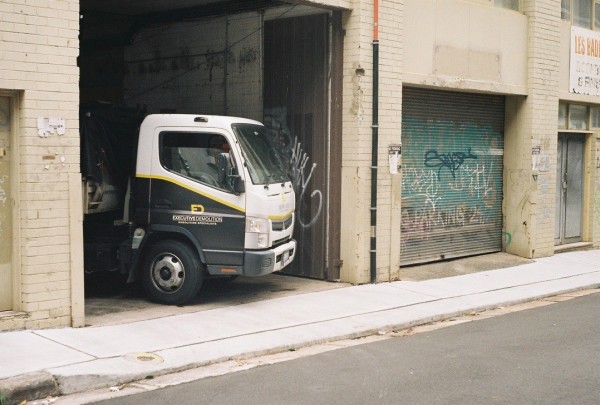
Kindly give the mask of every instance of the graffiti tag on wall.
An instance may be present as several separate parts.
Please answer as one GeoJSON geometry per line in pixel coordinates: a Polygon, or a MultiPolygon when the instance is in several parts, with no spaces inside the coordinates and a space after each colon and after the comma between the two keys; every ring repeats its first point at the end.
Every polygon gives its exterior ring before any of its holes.
{"type": "MultiPolygon", "coordinates": [[[[480,125],[458,124],[451,122],[437,123],[435,131],[430,130],[426,124],[414,119],[407,118],[406,122],[410,136],[406,141],[407,146],[403,158],[401,225],[402,250],[406,250],[407,246],[427,240],[446,241],[454,235],[467,235],[477,243],[479,232],[487,232],[496,225],[501,224],[502,178],[502,134],[480,125]]],[[[498,240],[501,244],[501,236],[499,232],[498,240]]]]}
{"type": "Polygon", "coordinates": [[[431,167],[438,168],[438,179],[440,176],[440,172],[443,168],[447,168],[454,178],[456,172],[463,164],[468,159],[477,159],[476,155],[472,154],[470,146],[466,153],[462,152],[440,153],[436,150],[428,150],[425,154],[424,158],[425,162],[424,163],[426,167],[431,167]]]}
{"type": "Polygon", "coordinates": [[[311,188],[311,181],[317,167],[317,163],[310,164],[310,156],[303,150],[302,146],[297,137],[292,135],[287,125],[287,109],[282,107],[265,110],[265,127],[266,127],[273,146],[279,153],[286,168],[288,176],[292,183],[296,196],[296,218],[299,225],[303,228],[309,228],[313,226],[320,217],[322,213],[323,203],[323,194],[321,190],[315,189],[308,193],[311,188]],[[307,203],[309,199],[311,202],[311,213],[307,213],[302,209],[307,203]]]}
{"type": "MultiPolygon", "coordinates": [[[[298,201],[301,205],[304,200],[310,181],[317,166],[315,162],[311,166],[307,166],[310,159],[306,153],[302,149],[301,145],[295,136],[288,172],[296,193],[299,193],[298,201]]],[[[311,218],[305,218],[302,210],[297,208],[297,218],[300,225],[305,228],[311,227],[321,215],[323,200],[322,192],[315,188],[310,195],[310,199],[316,201],[316,209],[311,218]]]]}

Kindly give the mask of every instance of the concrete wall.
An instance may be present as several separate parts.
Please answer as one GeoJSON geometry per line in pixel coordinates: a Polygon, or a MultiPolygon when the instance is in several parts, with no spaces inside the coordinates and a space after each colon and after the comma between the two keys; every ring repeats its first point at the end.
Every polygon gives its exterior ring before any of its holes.
{"type": "Polygon", "coordinates": [[[182,22],[142,30],[135,38],[133,44],[125,49],[125,57],[127,72],[125,79],[125,99],[128,105],[147,105],[148,113],[170,112],[230,115],[262,120],[262,13],[252,12],[237,15],[182,22]]]}
{"type": "Polygon", "coordinates": [[[526,94],[527,73],[527,17],[518,12],[471,1],[449,0],[405,0],[403,80],[405,85],[433,86],[445,88],[512,94],[526,94]]]}
{"type": "MultiPolygon", "coordinates": [[[[399,232],[401,195],[400,176],[388,174],[387,146],[400,142],[403,85],[506,95],[503,250],[524,257],[538,257],[554,254],[555,201],[557,125],[559,99],[593,104],[599,102],[597,97],[574,95],[568,92],[569,24],[562,21],[560,0],[523,0],[521,12],[492,6],[484,2],[461,0],[400,0],[380,2],[380,57],[380,127],[378,176],[377,281],[395,280],[398,276],[399,232]],[[540,157],[533,157],[532,150],[539,151],[540,157]],[[534,170],[534,162],[545,163],[534,170]]],[[[342,280],[352,282],[369,282],[370,196],[371,129],[373,0],[352,2],[353,11],[345,15],[343,148],[342,189],[342,218],[352,218],[342,223],[342,280]]],[[[599,245],[600,201],[597,191],[600,180],[600,151],[595,134],[589,136],[586,148],[586,185],[583,240],[599,245]]]]}
{"type": "MultiPolygon", "coordinates": [[[[452,0],[380,1],[379,25],[380,37],[380,99],[377,229],[377,281],[397,280],[399,276],[400,239],[401,174],[390,174],[388,160],[388,145],[401,143],[402,87],[406,85],[440,87],[449,89],[510,94],[527,94],[527,18],[520,13],[475,2],[452,0]]],[[[342,218],[353,218],[342,223],[342,280],[357,283],[369,281],[370,215],[371,141],[373,0],[352,2],[353,10],[345,18],[343,156],[342,181],[342,218]]]]}
{"type": "Polygon", "coordinates": [[[51,0],[40,2],[32,2],[21,0],[0,1],[1,26],[0,31],[0,91],[10,96],[15,106],[14,144],[11,151],[16,168],[11,174],[13,203],[15,207],[13,220],[14,250],[12,265],[13,287],[13,302],[12,311],[0,313],[0,330],[24,328],[42,328],[75,325],[81,327],[83,320],[83,297],[81,203],[80,199],[78,111],[79,103],[79,72],[76,61],[79,47],[79,2],[75,0],[51,0]],[[49,120],[59,118],[57,127],[49,120]]]}
{"type": "Polygon", "coordinates": [[[401,179],[399,174],[390,174],[388,162],[388,145],[401,142],[401,121],[404,1],[381,1],[379,17],[379,76],[381,85],[379,93],[379,129],[377,195],[377,229],[372,231],[370,224],[370,209],[372,114],[374,13],[372,1],[353,1],[353,12],[345,14],[344,25],[346,34],[344,41],[343,89],[342,202],[341,245],[341,256],[344,264],[341,270],[341,279],[348,282],[361,283],[370,281],[370,245],[371,231],[377,235],[377,260],[376,267],[377,279],[381,281],[398,278],[400,235],[400,217],[401,179]]]}
{"type": "Polygon", "coordinates": [[[132,105],[139,104],[147,106],[149,114],[165,111],[241,116],[262,121],[263,117],[263,23],[271,19],[288,18],[325,12],[325,8],[349,8],[348,1],[331,0],[327,1],[301,1],[296,4],[268,9],[264,12],[250,12],[174,23],[143,29],[135,37],[131,46],[125,48],[126,76],[124,82],[124,97],[127,104],[132,105]]]}

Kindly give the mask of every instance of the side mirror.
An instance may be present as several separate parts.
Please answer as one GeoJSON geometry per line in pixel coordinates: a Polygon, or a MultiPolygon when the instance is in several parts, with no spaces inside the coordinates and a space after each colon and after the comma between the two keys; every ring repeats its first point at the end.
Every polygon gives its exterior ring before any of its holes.
{"type": "Polygon", "coordinates": [[[245,184],[241,177],[239,175],[235,174],[230,176],[232,180],[233,186],[233,191],[238,195],[245,192],[245,184]]]}
{"type": "Polygon", "coordinates": [[[237,172],[237,170],[232,166],[230,162],[230,158],[228,153],[219,153],[217,160],[217,170],[218,180],[219,184],[225,185],[232,189],[238,195],[245,192],[245,186],[243,181],[237,172]]]}

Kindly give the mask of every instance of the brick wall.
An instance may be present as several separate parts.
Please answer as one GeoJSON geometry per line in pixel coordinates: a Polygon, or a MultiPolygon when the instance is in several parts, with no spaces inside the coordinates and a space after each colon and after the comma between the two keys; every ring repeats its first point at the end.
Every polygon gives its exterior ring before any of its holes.
{"type": "MultiPolygon", "coordinates": [[[[371,164],[373,65],[373,43],[374,1],[353,1],[353,11],[345,15],[343,104],[342,218],[352,218],[352,221],[342,221],[341,253],[344,264],[341,270],[341,280],[362,283],[370,282],[370,248],[371,164]]],[[[402,55],[402,31],[403,1],[380,1],[379,20],[379,125],[377,199],[377,281],[385,281],[397,278],[399,261],[399,178],[389,174],[387,150],[390,143],[400,143],[402,86],[401,77],[402,55]]]]}
{"type": "MultiPolygon", "coordinates": [[[[527,44],[511,44],[512,48],[523,49],[520,54],[511,56],[525,61],[523,87],[520,86],[521,71],[504,72],[520,79],[505,88],[514,92],[514,96],[507,96],[505,162],[505,194],[504,207],[506,232],[511,243],[504,247],[510,252],[526,257],[537,257],[553,254],[558,98],[558,82],[560,58],[560,2],[556,0],[527,0],[522,3],[522,12],[527,18],[527,44]],[[532,148],[538,149],[549,164],[534,178],[532,148]],[[527,59],[521,56],[526,51],[527,59]]],[[[345,15],[343,153],[342,184],[343,218],[354,218],[342,224],[342,254],[344,261],[342,280],[354,282],[369,282],[370,198],[372,63],[373,1],[353,1],[353,11],[345,15]]],[[[378,185],[377,268],[378,281],[397,279],[399,227],[398,210],[400,206],[401,188],[397,177],[389,175],[387,161],[387,145],[400,142],[403,47],[403,17],[404,1],[380,1],[380,95],[378,185]]],[[[466,91],[481,91],[485,85],[456,78],[435,79],[437,73],[431,72],[426,80],[437,87],[455,88],[466,91]]],[[[486,13],[494,18],[512,20],[515,12],[500,8],[478,5],[486,8],[486,13]]],[[[456,9],[465,10],[474,5],[466,2],[455,2],[456,9]]],[[[495,92],[492,86],[485,91],[495,92]]]]}
{"type": "Polygon", "coordinates": [[[596,174],[593,185],[594,189],[594,197],[593,201],[594,207],[594,211],[593,217],[595,218],[593,230],[595,230],[593,239],[595,248],[600,248],[600,136],[596,136],[595,140],[595,144],[593,150],[593,162],[595,162],[595,166],[596,174]]]}
{"type": "MultiPolygon", "coordinates": [[[[71,216],[81,210],[71,209],[81,191],[74,188],[71,180],[79,171],[79,138],[78,129],[79,73],[76,59],[79,52],[79,2],[75,0],[43,0],[36,2],[21,0],[5,0],[0,3],[0,91],[6,92],[16,104],[17,121],[13,137],[16,141],[11,150],[18,162],[17,169],[11,173],[14,187],[13,197],[17,206],[13,220],[16,243],[12,266],[14,305],[10,316],[0,316],[0,330],[20,328],[45,328],[77,324],[83,311],[83,303],[73,308],[74,297],[71,293],[74,279],[71,275],[83,271],[81,263],[81,229],[71,225],[81,219],[71,216]],[[38,133],[38,119],[48,124],[50,117],[64,120],[65,133],[60,135],[55,131],[48,131],[43,138],[38,133]]],[[[77,286],[81,292],[84,285],[77,286]]]]}
{"type": "Polygon", "coordinates": [[[378,177],[377,260],[377,281],[390,281],[397,280],[399,276],[400,250],[401,190],[401,173],[390,174],[388,151],[389,144],[401,144],[402,78],[403,54],[404,1],[380,1],[379,25],[380,53],[379,62],[380,66],[379,77],[380,82],[379,91],[379,144],[378,157],[379,163],[378,177]]]}
{"type": "Polygon", "coordinates": [[[506,216],[506,229],[512,236],[512,245],[507,247],[507,251],[527,257],[537,257],[551,255],[554,251],[554,216],[556,172],[559,56],[560,44],[560,0],[525,0],[523,4],[523,13],[529,17],[528,48],[528,97],[512,104],[515,108],[507,113],[508,119],[512,121],[507,129],[505,159],[506,170],[508,174],[505,180],[507,197],[506,216]],[[538,174],[532,172],[532,148],[539,148],[539,153],[548,159],[549,166],[538,174]]]}
{"type": "Polygon", "coordinates": [[[353,218],[342,222],[341,227],[341,256],[344,264],[340,272],[341,280],[356,283],[369,282],[370,210],[370,194],[371,132],[372,64],[373,1],[363,0],[353,1],[353,12],[345,14],[344,23],[345,34],[344,41],[343,82],[342,147],[342,218],[353,218]]]}

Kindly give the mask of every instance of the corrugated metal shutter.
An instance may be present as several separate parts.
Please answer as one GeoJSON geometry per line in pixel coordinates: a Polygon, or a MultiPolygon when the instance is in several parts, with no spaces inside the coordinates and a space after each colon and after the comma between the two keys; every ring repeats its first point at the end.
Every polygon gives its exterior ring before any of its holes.
{"type": "Polygon", "coordinates": [[[401,265],[405,265],[485,253],[501,251],[502,229],[504,96],[460,93],[410,88],[403,88],[402,145],[401,265]]]}

